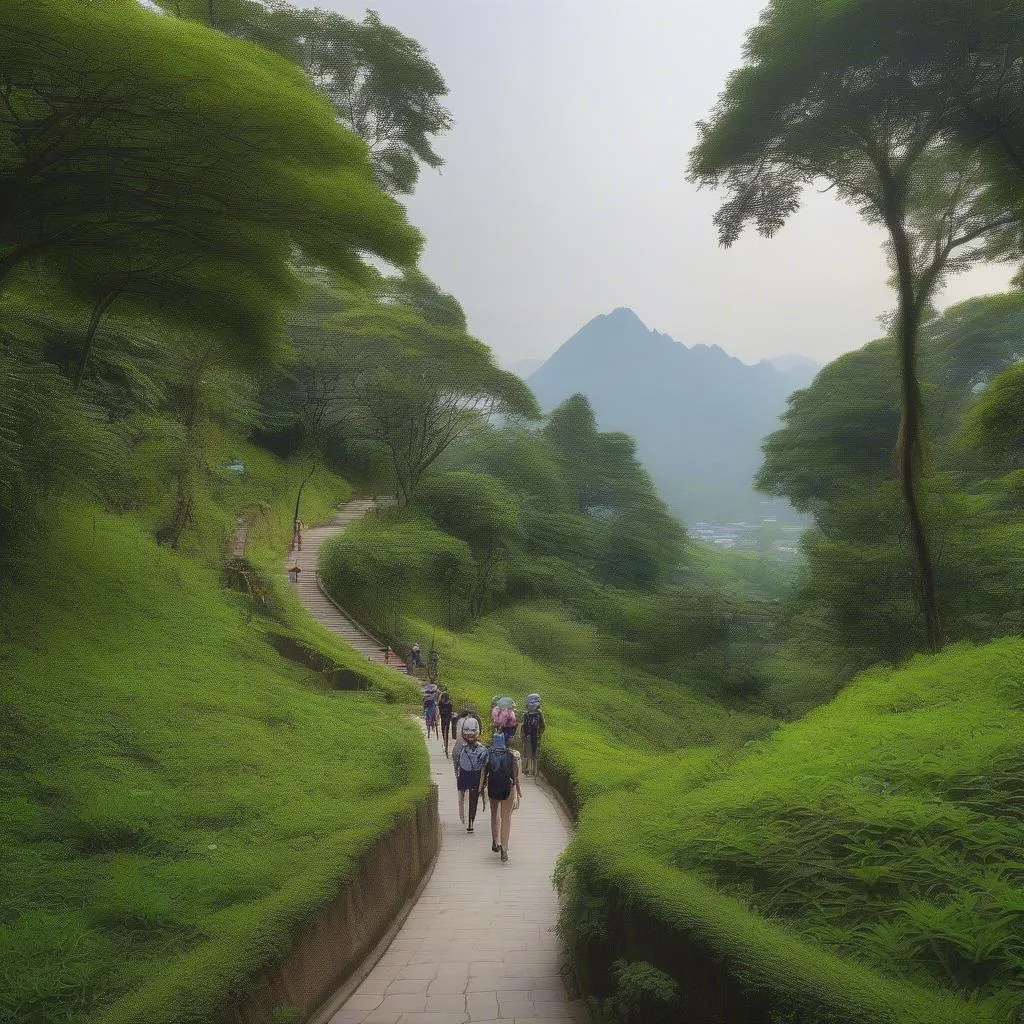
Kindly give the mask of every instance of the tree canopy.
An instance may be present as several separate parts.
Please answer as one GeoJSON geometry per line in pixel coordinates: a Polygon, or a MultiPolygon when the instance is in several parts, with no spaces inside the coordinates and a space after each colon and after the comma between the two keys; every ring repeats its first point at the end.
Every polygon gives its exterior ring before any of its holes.
{"type": "Polygon", "coordinates": [[[121,296],[232,335],[239,353],[265,359],[278,336],[281,308],[297,294],[291,259],[296,252],[340,275],[353,279],[366,276],[365,252],[405,266],[416,258],[421,240],[398,205],[375,186],[365,144],[335,123],[332,112],[293,66],[255,46],[149,13],[128,0],[68,7],[53,0],[11,0],[0,25],[0,84],[4,97],[0,143],[0,282],[16,268],[48,266],[100,313],[121,296]]]}
{"type": "Polygon", "coordinates": [[[489,349],[465,330],[465,321],[458,306],[421,275],[388,281],[382,295],[339,313],[327,327],[347,368],[343,414],[348,435],[378,443],[388,451],[397,488],[402,499],[408,501],[424,472],[466,431],[495,415],[535,418],[540,414],[529,388],[518,376],[498,368],[489,349]]]}
{"type": "Polygon", "coordinates": [[[361,22],[321,8],[297,8],[280,0],[156,0],[162,8],[179,17],[193,19],[237,37],[248,39],[284,56],[303,69],[331,105],[338,119],[366,142],[377,179],[382,188],[399,195],[413,192],[422,166],[438,169],[444,163],[433,147],[433,137],[450,129],[451,117],[441,101],[448,91],[443,78],[418,42],[382,22],[374,11],[368,11],[361,22]]]}
{"type": "Polygon", "coordinates": [[[825,181],[867,220],[884,228],[898,306],[891,330],[897,341],[901,416],[896,448],[898,475],[913,543],[916,586],[933,650],[943,643],[939,599],[918,485],[922,452],[920,391],[916,374],[919,330],[931,313],[932,299],[945,278],[983,259],[1017,258],[1020,248],[1019,219],[995,187],[982,155],[965,147],[946,106],[908,101],[913,94],[930,86],[883,49],[870,46],[878,27],[854,5],[805,4],[787,0],[774,0],[747,38],[744,65],[732,75],[709,121],[699,124],[699,140],[691,155],[690,180],[726,189],[726,198],[715,217],[723,244],[732,245],[748,222],[770,237],[799,207],[803,190],[814,181],[825,181]]]}

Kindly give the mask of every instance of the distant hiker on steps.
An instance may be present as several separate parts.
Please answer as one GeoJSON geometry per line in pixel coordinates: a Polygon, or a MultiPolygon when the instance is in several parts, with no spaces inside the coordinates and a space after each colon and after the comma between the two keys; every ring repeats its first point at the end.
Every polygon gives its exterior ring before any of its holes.
{"type": "Polygon", "coordinates": [[[498,731],[493,738],[491,747],[485,764],[481,781],[481,791],[485,788],[491,803],[492,852],[498,852],[502,862],[507,862],[512,813],[518,808],[521,796],[519,765],[513,751],[506,747],[504,734],[498,731]]]}
{"type": "Polygon", "coordinates": [[[302,536],[303,524],[301,520],[297,519],[294,525],[292,548],[295,551],[302,551],[302,536]]]}
{"type": "Polygon", "coordinates": [[[467,826],[467,833],[473,833],[478,803],[482,793],[481,780],[482,772],[488,756],[488,748],[480,743],[480,725],[478,719],[468,716],[461,721],[461,737],[463,742],[457,756],[453,754],[453,761],[456,767],[460,820],[466,824],[465,806],[466,794],[469,793],[469,814],[467,826]]]}

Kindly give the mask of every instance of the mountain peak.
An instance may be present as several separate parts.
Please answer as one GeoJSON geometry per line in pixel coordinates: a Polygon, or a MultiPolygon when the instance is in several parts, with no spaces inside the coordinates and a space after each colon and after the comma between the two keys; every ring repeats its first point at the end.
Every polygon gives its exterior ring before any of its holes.
{"type": "Polygon", "coordinates": [[[672,508],[691,520],[729,521],[761,514],[763,498],[752,491],[751,481],[761,462],[760,440],[778,427],[778,418],[792,389],[803,384],[798,367],[789,374],[778,373],[769,365],[748,366],[717,345],[695,344],[690,348],[659,331],[648,329],[632,309],[620,307],[596,316],[579,330],[530,376],[530,385],[542,408],[549,411],[577,392],[587,396],[601,430],[623,431],[635,437],[639,456],[672,508]]]}
{"type": "Polygon", "coordinates": [[[640,324],[646,330],[646,326],[636,313],[630,307],[617,307],[604,317],[621,322],[634,322],[640,324]]]}

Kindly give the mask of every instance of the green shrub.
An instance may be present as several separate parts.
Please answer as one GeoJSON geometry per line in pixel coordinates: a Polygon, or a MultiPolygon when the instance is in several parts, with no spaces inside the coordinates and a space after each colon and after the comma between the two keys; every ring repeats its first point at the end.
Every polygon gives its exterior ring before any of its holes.
{"type": "Polygon", "coordinates": [[[674,1024],[679,1018],[679,987],[673,978],[644,961],[629,963],[619,958],[612,966],[616,989],[613,995],[605,1000],[602,1009],[603,1020],[610,1024],[674,1024]]]}

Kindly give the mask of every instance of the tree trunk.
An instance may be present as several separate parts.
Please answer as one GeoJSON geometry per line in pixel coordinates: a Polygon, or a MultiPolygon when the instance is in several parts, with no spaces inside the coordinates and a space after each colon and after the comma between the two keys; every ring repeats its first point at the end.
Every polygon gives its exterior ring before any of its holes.
{"type": "Polygon", "coordinates": [[[115,290],[105,295],[95,304],[86,333],[83,340],[83,345],[73,373],[72,380],[73,389],[77,390],[81,384],[98,328],[104,316],[115,300],[119,292],[115,290]]]}
{"type": "Polygon", "coordinates": [[[898,334],[900,368],[901,418],[895,456],[902,497],[906,505],[915,565],[917,595],[924,616],[929,649],[936,654],[944,644],[935,574],[921,508],[918,485],[922,450],[920,389],[916,374],[917,346],[921,320],[921,303],[915,292],[910,246],[900,218],[898,223],[889,223],[895,251],[899,290],[899,311],[898,334]]]}
{"type": "Polygon", "coordinates": [[[301,500],[305,487],[314,474],[317,468],[316,460],[314,460],[308,473],[301,483],[297,495],[293,515],[293,529],[292,534],[294,538],[299,518],[301,500]]]}

